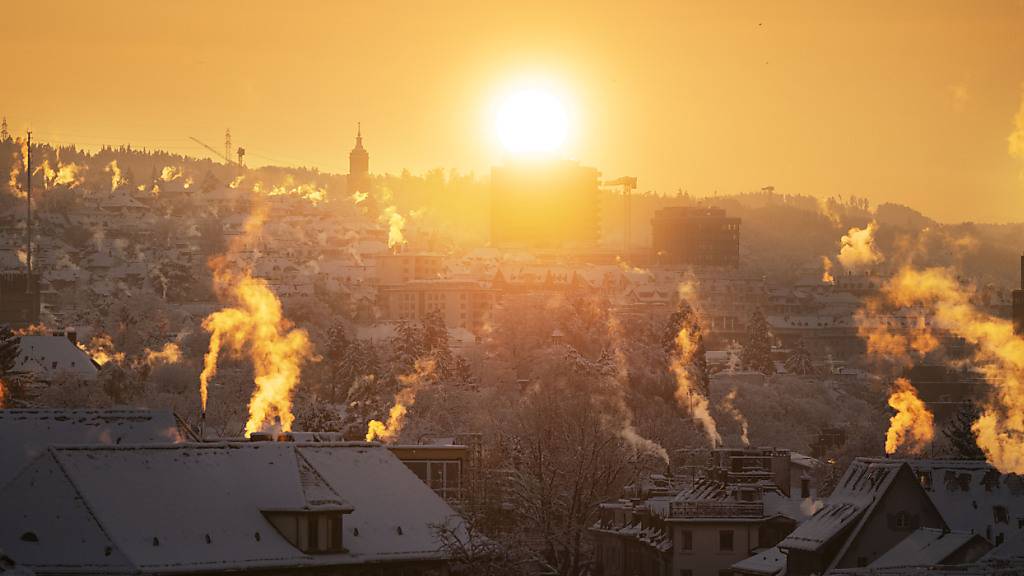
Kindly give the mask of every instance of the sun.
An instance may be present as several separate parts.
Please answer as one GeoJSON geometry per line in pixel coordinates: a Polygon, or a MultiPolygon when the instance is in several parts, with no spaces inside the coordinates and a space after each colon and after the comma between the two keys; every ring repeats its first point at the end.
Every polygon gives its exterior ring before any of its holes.
{"type": "Polygon", "coordinates": [[[498,107],[496,118],[496,132],[502,144],[508,152],[519,155],[550,154],[559,150],[565,142],[568,131],[568,114],[561,100],[553,93],[540,89],[523,89],[510,94],[501,101],[498,107]]]}

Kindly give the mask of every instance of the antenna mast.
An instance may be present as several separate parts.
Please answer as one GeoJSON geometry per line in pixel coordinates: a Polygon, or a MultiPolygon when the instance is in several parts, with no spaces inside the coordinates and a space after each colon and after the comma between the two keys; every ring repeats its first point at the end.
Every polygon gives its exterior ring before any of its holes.
{"type": "Polygon", "coordinates": [[[26,170],[27,214],[26,239],[26,262],[27,274],[26,291],[31,294],[32,288],[32,185],[31,178],[32,174],[31,157],[31,130],[27,130],[26,159],[26,170]]]}
{"type": "Polygon", "coordinates": [[[228,127],[225,134],[225,148],[224,157],[229,165],[231,163],[232,149],[232,142],[230,129],[228,127]]]}

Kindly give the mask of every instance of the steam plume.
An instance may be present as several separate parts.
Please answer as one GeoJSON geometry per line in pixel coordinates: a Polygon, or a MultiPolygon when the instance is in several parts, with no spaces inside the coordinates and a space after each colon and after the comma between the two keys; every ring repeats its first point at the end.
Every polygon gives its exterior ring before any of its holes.
{"type": "Polygon", "coordinates": [[[656,455],[669,465],[670,461],[667,450],[656,442],[641,435],[636,429],[634,422],[634,416],[626,401],[626,387],[628,383],[628,366],[626,356],[622,346],[623,341],[620,322],[615,318],[609,318],[607,326],[612,344],[615,367],[615,376],[611,385],[611,396],[610,400],[619,418],[619,433],[623,440],[636,450],[656,455]]]}
{"type": "Polygon", "coordinates": [[[709,410],[709,401],[699,387],[695,386],[688,366],[696,351],[697,347],[694,341],[694,336],[689,327],[684,326],[679,332],[675,340],[675,349],[670,361],[670,367],[676,379],[676,386],[675,397],[679,406],[687,409],[693,418],[700,423],[708,439],[713,446],[718,446],[722,444],[722,439],[717,430],[717,424],[709,410]]]}
{"type": "Polygon", "coordinates": [[[877,264],[885,259],[874,243],[874,235],[878,227],[877,222],[873,221],[864,228],[853,227],[849,229],[848,233],[841,238],[841,246],[838,260],[846,270],[858,270],[868,268],[877,264]]]}
{"type": "Polygon", "coordinates": [[[834,276],[832,275],[833,265],[831,259],[826,256],[822,256],[822,261],[823,271],[821,281],[825,283],[834,284],[835,282],[834,276]]]}
{"type": "Polygon", "coordinates": [[[933,416],[924,403],[917,395],[917,391],[907,379],[898,377],[893,384],[893,390],[888,400],[888,405],[897,411],[895,415],[890,418],[890,426],[886,435],[885,450],[887,454],[894,454],[898,448],[905,445],[908,451],[915,454],[920,453],[934,438],[933,416]]]}
{"type": "Polygon", "coordinates": [[[414,364],[414,369],[413,373],[397,376],[401,387],[395,396],[395,402],[389,412],[387,423],[374,419],[369,422],[365,439],[369,442],[377,439],[387,442],[394,438],[401,430],[408,410],[415,402],[417,394],[426,381],[433,376],[436,366],[435,360],[428,358],[418,358],[414,364]]]}
{"type": "Polygon", "coordinates": [[[741,441],[744,446],[749,446],[750,443],[748,434],[749,424],[745,417],[734,404],[737,393],[737,390],[734,386],[730,391],[723,399],[722,406],[723,411],[727,413],[737,422],[740,427],[741,433],[740,437],[741,441]]]}
{"type": "MultiPolygon", "coordinates": [[[[204,367],[200,377],[202,407],[205,412],[209,380],[215,375],[218,358],[223,347],[235,357],[247,356],[252,363],[255,377],[255,389],[249,404],[249,417],[245,427],[245,435],[280,425],[280,431],[290,431],[294,416],[291,410],[292,393],[300,378],[301,365],[312,357],[312,348],[307,334],[304,330],[292,328],[292,324],[283,316],[280,302],[263,279],[253,277],[250,270],[234,271],[230,265],[226,254],[211,259],[209,263],[214,275],[214,284],[219,298],[230,305],[209,315],[203,322],[203,328],[211,333],[210,347],[204,358],[204,367]]],[[[260,229],[266,217],[265,210],[256,208],[245,224],[245,233],[228,251],[235,251],[260,229]]]]}
{"type": "Polygon", "coordinates": [[[885,286],[884,292],[889,301],[900,306],[924,306],[933,312],[934,325],[962,339],[973,346],[973,362],[981,369],[990,388],[982,413],[972,427],[977,436],[977,444],[986,453],[988,461],[1004,473],[1024,473],[1024,340],[1013,333],[1012,323],[1008,320],[992,316],[977,309],[971,302],[972,288],[962,288],[949,270],[938,268],[916,270],[907,268],[903,270],[885,286]]]}
{"type": "Polygon", "coordinates": [[[154,350],[146,348],[144,354],[144,360],[146,364],[152,367],[159,363],[170,364],[175,364],[179,362],[181,358],[181,354],[179,346],[175,343],[167,343],[159,350],[154,350]]]}
{"type": "Polygon", "coordinates": [[[90,339],[89,344],[78,343],[79,348],[87,352],[92,359],[98,364],[102,366],[112,361],[118,364],[123,364],[126,355],[122,352],[117,351],[110,336],[105,334],[100,334],[90,339]]]}
{"type": "Polygon", "coordinates": [[[125,183],[121,170],[116,159],[107,164],[105,171],[111,173],[111,190],[114,191],[125,183]]]}
{"type": "Polygon", "coordinates": [[[382,213],[380,217],[381,222],[387,224],[389,228],[388,237],[388,247],[395,251],[406,244],[406,241],[403,230],[406,222],[404,217],[398,212],[396,206],[388,206],[382,213]]]}

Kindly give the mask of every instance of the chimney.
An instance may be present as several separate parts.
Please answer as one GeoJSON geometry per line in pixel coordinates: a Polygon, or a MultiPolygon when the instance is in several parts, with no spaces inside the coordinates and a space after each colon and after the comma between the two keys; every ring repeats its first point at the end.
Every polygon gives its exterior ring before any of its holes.
{"type": "Polygon", "coordinates": [[[77,338],[77,333],[76,329],[72,328],[67,328],[65,331],[65,335],[71,343],[77,346],[78,341],[77,338]]]}

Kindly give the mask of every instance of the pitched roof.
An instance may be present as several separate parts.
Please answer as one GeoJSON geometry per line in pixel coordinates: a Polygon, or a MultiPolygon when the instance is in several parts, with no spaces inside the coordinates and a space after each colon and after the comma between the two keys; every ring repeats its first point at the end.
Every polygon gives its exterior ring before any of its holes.
{"type": "Polygon", "coordinates": [[[305,444],[286,442],[52,448],[0,491],[0,508],[10,520],[0,524],[0,545],[20,564],[39,571],[52,571],[64,566],[82,566],[85,572],[113,573],[126,572],[142,573],[197,572],[356,564],[394,560],[432,560],[444,558],[434,526],[457,518],[454,511],[383,446],[363,443],[305,444]],[[342,542],[346,552],[310,556],[289,543],[264,516],[263,511],[318,510],[353,509],[344,517],[342,542]],[[26,542],[21,535],[31,531],[39,542],[26,542]]]}
{"type": "Polygon", "coordinates": [[[985,541],[980,535],[963,532],[953,532],[927,528],[921,528],[912,533],[869,565],[870,568],[886,568],[902,566],[925,566],[942,565],[948,563],[948,559],[965,546],[979,540],[985,541]]]}
{"type": "Polygon", "coordinates": [[[857,459],[850,465],[836,489],[822,508],[779,543],[779,547],[785,549],[817,550],[848,529],[852,529],[862,517],[866,517],[889,487],[904,463],[900,461],[872,461],[857,459]]]}
{"type": "Polygon", "coordinates": [[[55,335],[22,335],[20,339],[19,355],[15,363],[15,371],[30,372],[41,377],[52,377],[61,372],[68,372],[85,379],[94,379],[98,370],[87,353],[80,349],[65,336],[55,335]]]}
{"type": "Polygon", "coordinates": [[[0,459],[0,487],[13,479],[22,468],[52,445],[100,445],[179,443],[187,440],[188,432],[181,426],[173,413],[169,411],[125,410],[57,410],[35,409],[9,409],[0,411],[0,459]]]}

